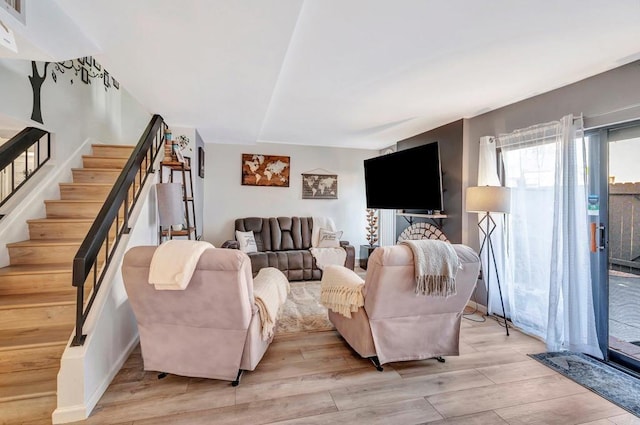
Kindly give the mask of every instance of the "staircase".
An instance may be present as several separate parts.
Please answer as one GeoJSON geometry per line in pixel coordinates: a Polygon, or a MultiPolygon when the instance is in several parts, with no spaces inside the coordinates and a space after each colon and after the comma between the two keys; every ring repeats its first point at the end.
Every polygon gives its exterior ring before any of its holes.
{"type": "MultiPolygon", "coordinates": [[[[20,422],[24,420],[49,419],[56,406],[56,382],[61,356],[74,329],[76,289],[71,284],[72,260],[134,147],[119,145],[92,145],[92,155],[83,156],[83,168],[72,169],[73,183],[60,183],[60,199],[45,201],[46,218],[27,220],[30,240],[7,244],[11,264],[0,269],[0,424],[20,422]]],[[[89,296],[90,288],[85,288],[85,294],[89,296]]]]}

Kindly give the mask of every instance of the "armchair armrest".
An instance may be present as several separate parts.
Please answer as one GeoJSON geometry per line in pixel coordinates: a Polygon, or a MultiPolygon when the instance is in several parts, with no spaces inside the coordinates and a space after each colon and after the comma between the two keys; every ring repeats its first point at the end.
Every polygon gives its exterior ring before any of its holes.
{"type": "Polygon", "coordinates": [[[221,248],[235,249],[239,249],[240,248],[239,243],[238,241],[234,240],[227,240],[222,244],[221,248]]]}
{"type": "Polygon", "coordinates": [[[351,318],[351,313],[357,312],[359,308],[364,306],[364,297],[362,291],[365,281],[352,270],[338,265],[326,265],[321,280],[321,304],[334,312],[342,315],[347,318],[351,318]]]}
{"type": "Polygon", "coordinates": [[[350,245],[349,241],[341,241],[343,240],[339,241],[341,247],[344,247],[350,245]]]}

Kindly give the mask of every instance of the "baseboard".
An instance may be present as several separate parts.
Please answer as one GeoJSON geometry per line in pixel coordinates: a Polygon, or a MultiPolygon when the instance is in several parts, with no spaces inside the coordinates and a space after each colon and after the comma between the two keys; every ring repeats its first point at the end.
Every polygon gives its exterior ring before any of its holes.
{"type": "Polygon", "coordinates": [[[487,310],[486,306],[470,300],[467,304],[466,307],[483,314],[487,314],[487,310]]]}
{"type": "Polygon", "coordinates": [[[56,408],[52,415],[52,424],[60,424],[79,421],[87,419],[90,413],[87,409],[87,405],[77,405],[73,406],[69,406],[62,408],[56,408]]]}
{"type": "Polygon", "coordinates": [[[87,419],[115,377],[139,342],[139,338],[137,335],[128,345],[126,349],[114,363],[110,371],[96,388],[92,395],[88,398],[85,404],[80,404],[72,406],[61,407],[56,408],[52,415],[52,424],[59,424],[79,421],[87,419]]]}

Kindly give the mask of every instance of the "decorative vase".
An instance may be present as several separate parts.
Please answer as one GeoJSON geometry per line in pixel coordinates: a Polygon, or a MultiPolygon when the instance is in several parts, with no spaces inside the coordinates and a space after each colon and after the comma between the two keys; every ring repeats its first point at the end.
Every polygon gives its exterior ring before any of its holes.
{"type": "Polygon", "coordinates": [[[366,214],[367,224],[366,228],[367,234],[367,239],[369,246],[373,247],[378,240],[378,220],[377,209],[366,209],[366,214]]]}

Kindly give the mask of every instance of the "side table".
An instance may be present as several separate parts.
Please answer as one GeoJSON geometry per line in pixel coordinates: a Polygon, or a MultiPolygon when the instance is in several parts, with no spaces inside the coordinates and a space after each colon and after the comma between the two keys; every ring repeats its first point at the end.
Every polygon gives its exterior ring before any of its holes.
{"type": "Polygon", "coordinates": [[[369,256],[370,256],[374,249],[378,247],[378,245],[360,245],[360,253],[359,262],[360,268],[366,270],[367,268],[369,256]]]}

